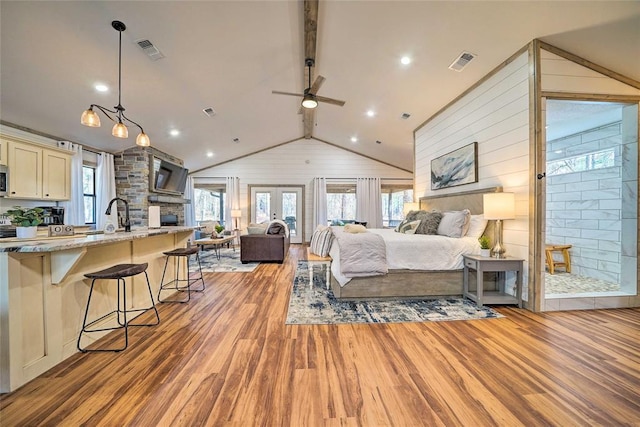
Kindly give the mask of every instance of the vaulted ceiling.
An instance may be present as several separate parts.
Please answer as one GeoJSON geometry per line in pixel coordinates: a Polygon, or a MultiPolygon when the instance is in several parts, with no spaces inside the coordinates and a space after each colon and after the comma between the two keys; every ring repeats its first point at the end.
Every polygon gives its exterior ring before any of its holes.
{"type": "MultiPolygon", "coordinates": [[[[305,136],[303,115],[299,114],[301,98],[272,94],[272,90],[300,93],[309,85],[305,76],[304,7],[302,1],[1,1],[0,6],[0,120],[113,153],[134,145],[137,132],[131,127],[129,140],[111,137],[109,120],[102,116],[102,129],[82,127],[79,116],[91,103],[112,107],[117,104],[118,66],[118,34],[111,26],[111,20],[121,20],[128,26],[122,37],[122,103],[129,117],[143,126],[155,148],[184,159],[186,167],[196,170],[305,136]],[[143,38],[152,42],[164,57],[153,62],[136,43],[143,38]],[[100,94],[93,87],[99,81],[110,89],[100,94]],[[216,114],[210,118],[201,111],[212,106],[216,114]]],[[[413,129],[535,37],[640,81],[640,1],[470,2],[444,1],[320,1],[317,16],[316,63],[311,74],[327,78],[317,94],[346,101],[344,107],[321,103],[313,114],[311,133],[315,138],[409,170],[413,168],[413,129]],[[447,68],[463,50],[478,55],[461,73],[447,68]],[[413,60],[406,66],[399,62],[405,54],[413,60]]]]}

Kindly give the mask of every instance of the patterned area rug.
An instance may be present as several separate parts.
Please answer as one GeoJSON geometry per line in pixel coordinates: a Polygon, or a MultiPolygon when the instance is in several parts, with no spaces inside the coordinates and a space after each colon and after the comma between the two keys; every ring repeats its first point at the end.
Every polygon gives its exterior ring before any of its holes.
{"type": "MultiPolygon", "coordinates": [[[[236,247],[235,251],[231,248],[220,248],[220,260],[218,260],[213,249],[200,250],[200,258],[203,272],[253,272],[260,262],[255,262],[244,264],[241,263],[240,258],[240,249],[236,247]]],[[[189,271],[194,272],[196,267],[192,261],[189,271]]]]}
{"type": "Polygon", "coordinates": [[[290,298],[286,324],[329,324],[352,323],[388,323],[465,320],[496,318],[505,317],[488,307],[478,308],[474,302],[460,298],[424,300],[386,300],[341,301],[335,298],[331,289],[326,290],[326,278],[321,266],[314,267],[313,286],[309,286],[309,278],[307,261],[299,261],[290,298]]]}

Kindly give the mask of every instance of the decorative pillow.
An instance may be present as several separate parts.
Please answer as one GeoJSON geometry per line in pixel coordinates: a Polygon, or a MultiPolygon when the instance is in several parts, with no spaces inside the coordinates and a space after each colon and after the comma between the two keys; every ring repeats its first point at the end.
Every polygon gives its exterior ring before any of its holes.
{"type": "Polygon", "coordinates": [[[282,224],[278,223],[271,223],[267,229],[265,234],[277,235],[281,234],[285,234],[285,228],[282,224]]]}
{"type": "Polygon", "coordinates": [[[405,234],[415,234],[417,229],[421,223],[421,220],[415,220],[413,221],[404,221],[399,227],[399,232],[405,234]]]}
{"type": "Polygon", "coordinates": [[[442,213],[438,211],[434,210],[430,212],[422,211],[417,215],[417,219],[421,221],[418,227],[415,232],[417,234],[431,234],[429,235],[437,234],[438,227],[442,218],[442,213]]]}
{"type": "Polygon", "coordinates": [[[346,224],[344,227],[344,232],[352,233],[354,234],[359,233],[363,233],[367,232],[367,230],[365,226],[361,224],[357,224],[353,223],[355,224],[346,224]]]}
{"type": "Polygon", "coordinates": [[[310,251],[314,254],[323,257],[327,257],[329,253],[334,236],[331,228],[326,226],[318,225],[312,236],[310,247],[310,251]]]}
{"type": "Polygon", "coordinates": [[[419,219],[418,216],[426,214],[427,212],[423,210],[410,210],[405,216],[405,220],[409,221],[413,221],[419,219]]]}
{"type": "Polygon", "coordinates": [[[460,211],[454,211],[444,212],[442,219],[437,229],[437,234],[455,238],[459,238],[465,235],[469,227],[470,213],[471,212],[467,209],[460,211]]]}
{"type": "Polygon", "coordinates": [[[483,214],[478,215],[470,215],[469,227],[465,236],[470,237],[477,239],[483,234],[486,228],[488,221],[485,219],[483,214]]]}
{"type": "Polygon", "coordinates": [[[267,224],[251,223],[248,226],[247,230],[248,234],[265,234],[267,230],[267,224]]]}
{"type": "Polygon", "coordinates": [[[409,222],[409,221],[405,219],[406,220],[402,220],[394,229],[395,232],[400,232],[400,228],[405,224],[409,222]]]}

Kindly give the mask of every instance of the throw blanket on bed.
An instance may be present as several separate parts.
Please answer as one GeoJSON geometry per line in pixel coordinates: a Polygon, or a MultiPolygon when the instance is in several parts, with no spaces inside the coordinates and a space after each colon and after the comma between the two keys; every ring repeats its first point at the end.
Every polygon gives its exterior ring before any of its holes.
{"type": "Polygon", "coordinates": [[[376,234],[368,232],[354,234],[344,232],[341,227],[332,227],[335,237],[334,246],[336,243],[339,247],[341,271],[344,276],[349,277],[356,277],[371,276],[387,274],[386,246],[382,237],[376,234]]]}

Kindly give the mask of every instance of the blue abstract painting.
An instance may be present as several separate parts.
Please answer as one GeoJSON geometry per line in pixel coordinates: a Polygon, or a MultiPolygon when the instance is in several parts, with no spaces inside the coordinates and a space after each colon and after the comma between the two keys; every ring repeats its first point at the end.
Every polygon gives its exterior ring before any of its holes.
{"type": "Polygon", "coordinates": [[[456,186],[476,182],[478,181],[477,172],[477,141],[444,155],[434,159],[431,162],[431,189],[433,190],[456,186]]]}

